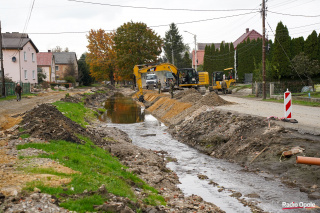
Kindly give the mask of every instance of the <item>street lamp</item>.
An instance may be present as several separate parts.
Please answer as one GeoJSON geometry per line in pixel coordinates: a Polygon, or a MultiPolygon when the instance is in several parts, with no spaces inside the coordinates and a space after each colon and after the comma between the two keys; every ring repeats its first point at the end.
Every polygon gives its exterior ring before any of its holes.
{"type": "Polygon", "coordinates": [[[197,57],[196,42],[196,35],[187,31],[183,31],[193,35],[194,36],[195,48],[195,60],[194,61],[195,69],[197,72],[197,57]]]}

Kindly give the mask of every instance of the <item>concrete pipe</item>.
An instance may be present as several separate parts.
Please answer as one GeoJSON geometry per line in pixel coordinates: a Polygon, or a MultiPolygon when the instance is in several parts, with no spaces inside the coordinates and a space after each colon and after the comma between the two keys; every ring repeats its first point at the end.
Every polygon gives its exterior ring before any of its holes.
{"type": "Polygon", "coordinates": [[[297,156],[296,159],[296,163],[301,164],[315,165],[319,165],[320,167],[320,158],[310,157],[297,156]]]}

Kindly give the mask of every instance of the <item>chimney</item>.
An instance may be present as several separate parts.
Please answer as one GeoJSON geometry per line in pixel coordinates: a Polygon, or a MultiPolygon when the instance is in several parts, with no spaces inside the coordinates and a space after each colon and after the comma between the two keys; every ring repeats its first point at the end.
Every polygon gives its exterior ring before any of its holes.
{"type": "Polygon", "coordinates": [[[246,28],[246,33],[249,33],[249,28],[246,28]]]}
{"type": "Polygon", "coordinates": [[[51,51],[52,50],[48,50],[49,54],[51,51]]]}

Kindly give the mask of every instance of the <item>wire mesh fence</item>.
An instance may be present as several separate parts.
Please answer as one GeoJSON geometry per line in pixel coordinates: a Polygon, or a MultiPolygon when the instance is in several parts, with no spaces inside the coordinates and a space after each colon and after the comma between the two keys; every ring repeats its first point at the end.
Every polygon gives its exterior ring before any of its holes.
{"type": "MultiPolygon", "coordinates": [[[[299,93],[303,92],[303,88],[305,88],[308,83],[307,81],[284,81],[280,82],[266,82],[266,90],[267,96],[274,95],[281,95],[288,90],[293,93],[299,93]]],[[[262,97],[263,91],[263,86],[262,82],[253,82],[252,85],[252,94],[259,96],[257,97],[262,97]]],[[[315,85],[313,82],[312,85],[310,87],[314,92],[315,90],[315,85]]]]}
{"type": "MultiPolygon", "coordinates": [[[[5,83],[5,90],[6,96],[8,96],[15,95],[15,91],[16,83],[11,83],[11,82],[9,83],[5,83]]],[[[30,83],[20,83],[20,84],[22,88],[23,89],[22,94],[29,94],[30,92],[30,83]]],[[[0,83],[0,90],[1,92],[2,90],[2,83],[0,83]]],[[[0,96],[2,96],[2,93],[0,92],[0,96]]]]}

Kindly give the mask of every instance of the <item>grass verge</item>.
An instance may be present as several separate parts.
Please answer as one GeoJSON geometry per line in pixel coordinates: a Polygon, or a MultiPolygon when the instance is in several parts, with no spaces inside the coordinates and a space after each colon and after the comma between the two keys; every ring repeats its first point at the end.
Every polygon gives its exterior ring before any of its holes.
{"type": "MultiPolygon", "coordinates": [[[[12,96],[0,97],[0,101],[17,100],[15,99],[17,98],[16,95],[10,95],[12,96]]],[[[29,93],[31,94],[22,94],[21,99],[28,98],[26,97],[32,96],[36,96],[39,94],[35,94],[29,93]]]]}
{"type": "MultiPolygon", "coordinates": [[[[299,100],[292,100],[292,104],[308,106],[316,107],[320,107],[320,103],[318,102],[303,101],[299,100]]],[[[281,99],[282,100],[272,99],[265,99],[267,100],[263,100],[269,102],[273,102],[282,103],[283,105],[284,101],[281,99]]]]}
{"type": "Polygon", "coordinates": [[[95,191],[104,183],[106,188],[110,193],[123,197],[127,197],[135,202],[138,200],[131,188],[139,188],[148,196],[143,200],[145,204],[154,205],[165,205],[164,198],[158,194],[157,190],[149,186],[135,175],[126,171],[126,167],[122,165],[119,161],[104,150],[96,146],[87,137],[77,136],[86,143],[81,145],[64,141],[52,141],[46,144],[32,143],[17,146],[18,150],[29,148],[41,149],[51,154],[47,155],[39,155],[40,158],[50,158],[80,173],[66,174],[49,169],[31,168],[25,168],[26,172],[41,174],[50,174],[62,177],[67,177],[73,179],[64,188],[60,186],[56,187],[51,187],[40,181],[34,181],[27,184],[25,190],[32,191],[35,187],[39,188],[41,192],[50,194],[57,197],[62,201],[61,206],[70,210],[80,212],[94,212],[93,205],[99,205],[108,200],[103,195],[97,194],[85,196],[80,196],[76,199],[71,195],[81,194],[84,190],[95,191]],[[67,194],[67,197],[62,197],[61,194],[67,194]]]}
{"type": "Polygon", "coordinates": [[[95,112],[92,110],[85,107],[83,103],[73,103],[67,102],[58,101],[53,103],[53,105],[57,106],[57,109],[61,112],[67,117],[79,124],[83,127],[86,127],[89,123],[86,121],[91,121],[96,119],[95,112]]]}

